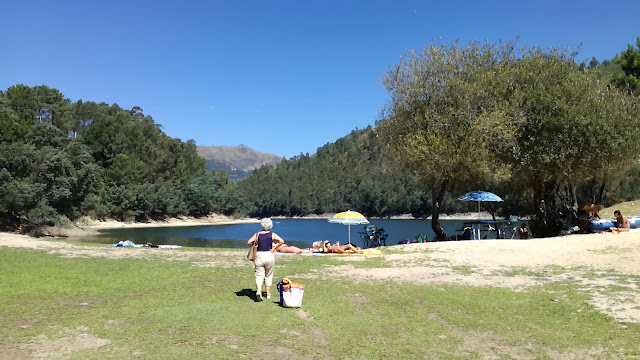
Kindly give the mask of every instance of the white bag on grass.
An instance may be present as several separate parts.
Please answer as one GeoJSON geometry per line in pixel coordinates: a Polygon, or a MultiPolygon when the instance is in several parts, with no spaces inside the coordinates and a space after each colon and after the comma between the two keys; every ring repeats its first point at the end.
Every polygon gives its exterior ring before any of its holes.
{"type": "Polygon", "coordinates": [[[292,284],[288,290],[283,290],[282,298],[283,302],[282,306],[292,308],[296,308],[301,307],[304,293],[304,286],[297,284],[292,284]]]}
{"type": "Polygon", "coordinates": [[[291,282],[289,279],[285,278],[280,282],[278,284],[278,289],[280,293],[280,305],[284,307],[292,308],[296,308],[301,307],[304,293],[304,285],[291,282]]]}

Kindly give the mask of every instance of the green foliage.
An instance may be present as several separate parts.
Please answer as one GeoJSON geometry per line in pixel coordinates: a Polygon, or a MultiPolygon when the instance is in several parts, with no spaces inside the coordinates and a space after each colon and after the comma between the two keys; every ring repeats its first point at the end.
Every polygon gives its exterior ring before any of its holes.
{"type": "Polygon", "coordinates": [[[75,219],[88,213],[98,218],[115,217],[121,219],[147,218],[186,215],[205,215],[214,210],[230,214],[247,212],[248,206],[230,183],[225,172],[207,174],[205,160],[198,155],[194,141],[185,142],[168,137],[155,122],[138,107],[128,110],[104,103],[81,102],[72,103],[57,90],[42,86],[30,87],[18,85],[0,93],[0,203],[0,215],[26,220],[36,226],[58,222],[59,218],[75,219]],[[197,179],[210,178],[208,182],[197,179]]]}
{"type": "Polygon", "coordinates": [[[356,130],[332,144],[328,144],[318,149],[314,156],[303,154],[282,162],[275,168],[271,166],[265,166],[255,171],[252,176],[239,182],[238,187],[246,199],[250,200],[254,208],[253,216],[285,215],[290,216],[330,213],[348,210],[357,210],[368,216],[387,216],[412,212],[419,217],[426,213],[425,200],[426,195],[417,186],[413,177],[398,170],[392,163],[388,162],[384,154],[384,144],[371,127],[363,130],[356,130]]]}
{"type": "Polygon", "coordinates": [[[432,46],[420,51],[409,51],[384,79],[384,84],[392,97],[384,118],[377,131],[386,139],[389,149],[398,163],[421,179],[431,191],[433,202],[433,229],[438,237],[443,238],[447,236],[437,220],[446,192],[462,183],[487,181],[494,176],[500,177],[504,175],[496,161],[497,149],[508,146],[513,136],[513,127],[506,119],[505,111],[496,100],[504,89],[495,85],[501,66],[513,58],[513,43],[494,45],[487,43],[471,42],[462,47],[457,42],[450,45],[432,46]]]}
{"type": "Polygon", "coordinates": [[[398,162],[425,181],[431,190],[434,203],[434,230],[439,237],[446,236],[437,223],[437,213],[444,194],[458,185],[489,184],[502,189],[509,183],[512,193],[531,194],[530,211],[536,209],[540,200],[547,200],[548,211],[538,213],[536,235],[554,235],[576,216],[578,205],[576,184],[585,181],[609,182],[627,171],[640,155],[640,117],[638,100],[610,87],[594,63],[589,68],[575,63],[574,54],[565,50],[551,49],[546,51],[536,48],[514,50],[514,43],[494,45],[472,42],[464,47],[454,44],[438,47],[432,46],[419,52],[411,51],[384,79],[391,96],[386,118],[377,130],[387,140],[390,151],[398,162]]]}
{"type": "Polygon", "coordinates": [[[14,217],[30,219],[35,224],[43,224],[49,222],[58,214],[74,218],[85,195],[93,189],[98,180],[99,172],[85,148],[80,144],[72,143],[60,136],[58,130],[51,125],[37,125],[30,134],[31,144],[15,143],[0,143],[0,166],[3,185],[0,191],[0,208],[14,217]],[[57,145],[53,148],[50,144],[57,145]]]}
{"type": "Polygon", "coordinates": [[[631,45],[616,58],[615,62],[619,65],[625,76],[615,76],[612,82],[619,87],[624,89],[636,96],[640,95],[640,37],[638,37],[636,43],[636,49],[631,45]]]}
{"type": "Polygon", "coordinates": [[[587,181],[599,183],[612,183],[628,170],[637,160],[640,153],[640,143],[636,140],[640,134],[640,114],[637,100],[614,88],[610,88],[598,69],[581,69],[566,51],[552,50],[546,53],[538,49],[531,49],[523,52],[517,61],[507,64],[501,70],[510,82],[509,92],[502,99],[506,105],[508,120],[518,128],[514,147],[504,149],[502,160],[511,166],[516,181],[532,193],[531,210],[536,209],[539,202],[544,199],[549,211],[537,213],[539,225],[534,221],[532,226],[537,227],[536,236],[555,235],[574,220],[580,202],[576,192],[577,184],[587,181]]]}

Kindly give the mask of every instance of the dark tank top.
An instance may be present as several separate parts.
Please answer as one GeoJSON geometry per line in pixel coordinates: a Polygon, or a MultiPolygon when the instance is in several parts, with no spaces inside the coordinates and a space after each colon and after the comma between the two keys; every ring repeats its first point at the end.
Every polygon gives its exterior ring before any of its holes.
{"type": "Polygon", "coordinates": [[[272,234],[273,233],[270,232],[266,233],[262,233],[258,234],[258,247],[257,251],[262,252],[266,251],[270,251],[272,248],[272,234]]]}

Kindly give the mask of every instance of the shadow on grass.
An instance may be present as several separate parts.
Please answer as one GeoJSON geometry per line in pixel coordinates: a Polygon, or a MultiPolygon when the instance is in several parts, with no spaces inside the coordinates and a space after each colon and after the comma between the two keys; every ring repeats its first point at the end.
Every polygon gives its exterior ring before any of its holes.
{"type": "MultiPolygon", "coordinates": [[[[243,289],[235,292],[235,293],[237,297],[246,297],[254,301],[254,302],[258,302],[257,296],[255,290],[253,289],[243,289]]],[[[275,304],[280,305],[279,293],[276,293],[275,299],[273,296],[271,300],[275,300],[276,301],[271,301],[275,304]]],[[[263,300],[267,300],[265,297],[263,300]]]]}
{"type": "Polygon", "coordinates": [[[235,292],[236,296],[241,297],[246,297],[251,299],[256,302],[258,302],[256,291],[252,289],[242,289],[242,290],[235,292]]]}

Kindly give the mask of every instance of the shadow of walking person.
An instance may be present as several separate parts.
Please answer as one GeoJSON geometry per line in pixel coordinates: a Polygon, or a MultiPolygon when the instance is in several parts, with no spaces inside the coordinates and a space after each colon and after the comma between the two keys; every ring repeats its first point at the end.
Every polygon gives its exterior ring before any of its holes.
{"type": "Polygon", "coordinates": [[[259,301],[256,295],[256,294],[255,290],[249,289],[243,289],[239,291],[237,291],[235,292],[236,296],[241,297],[247,297],[257,302],[259,301]]]}

